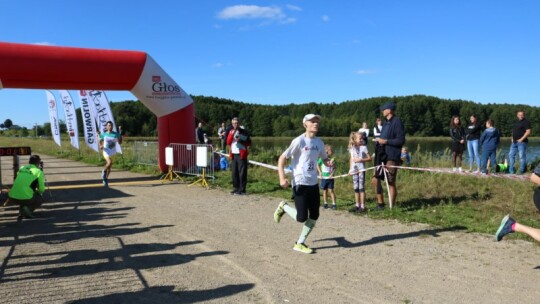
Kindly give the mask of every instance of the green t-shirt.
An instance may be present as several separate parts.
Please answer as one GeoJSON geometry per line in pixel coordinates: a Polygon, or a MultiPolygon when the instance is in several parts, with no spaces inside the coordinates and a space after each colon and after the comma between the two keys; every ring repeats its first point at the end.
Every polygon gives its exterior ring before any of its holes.
{"type": "MultiPolygon", "coordinates": [[[[335,170],[335,165],[332,167],[328,167],[326,166],[321,158],[318,159],[318,164],[320,168],[322,173],[322,177],[330,177],[333,173],[335,170]]],[[[334,162],[334,158],[329,158],[328,161],[330,162],[334,162]]]]}
{"type": "Polygon", "coordinates": [[[35,188],[37,187],[40,195],[44,194],[45,188],[45,182],[44,175],[43,171],[34,165],[30,164],[21,167],[18,172],[13,186],[9,192],[9,197],[20,200],[25,200],[32,199],[34,195],[35,188]]]}

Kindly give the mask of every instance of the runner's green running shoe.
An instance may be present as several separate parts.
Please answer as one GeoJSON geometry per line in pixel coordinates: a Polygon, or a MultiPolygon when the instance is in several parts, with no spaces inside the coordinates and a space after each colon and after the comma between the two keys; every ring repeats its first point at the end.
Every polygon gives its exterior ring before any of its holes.
{"type": "Polygon", "coordinates": [[[280,223],[280,221],[285,212],[284,210],[284,206],[288,204],[284,201],[283,201],[281,202],[280,202],[274,213],[274,219],[276,223],[280,223]]]}
{"type": "Polygon", "coordinates": [[[515,220],[508,214],[503,218],[499,227],[495,235],[495,240],[497,241],[501,241],[504,236],[510,233],[513,233],[512,226],[515,222],[515,220]]]}
{"type": "Polygon", "coordinates": [[[293,248],[293,250],[308,254],[310,254],[314,251],[303,243],[296,243],[293,248]]]}

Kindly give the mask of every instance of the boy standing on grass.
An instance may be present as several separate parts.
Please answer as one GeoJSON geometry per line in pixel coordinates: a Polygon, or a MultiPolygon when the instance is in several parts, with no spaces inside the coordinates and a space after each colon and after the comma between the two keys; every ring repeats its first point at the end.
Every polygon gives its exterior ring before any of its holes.
{"type": "Polygon", "coordinates": [[[320,157],[328,168],[334,166],[329,160],[322,140],[316,136],[319,129],[320,116],[315,114],[306,114],[303,119],[303,126],[307,131],[293,140],[288,148],[283,152],[278,161],[278,173],[281,187],[285,188],[289,187],[289,182],[285,176],[285,167],[287,159],[292,158],[293,192],[295,205],[296,209],[291,207],[284,201],[281,201],[274,213],[274,220],[279,223],[282,216],[286,213],[298,222],[303,223],[302,231],[298,240],[294,245],[293,250],[308,254],[314,251],[303,243],[314,227],[319,216],[320,198],[318,183],[317,161],[320,157]]]}
{"type": "Polygon", "coordinates": [[[324,164],[322,158],[319,158],[318,163],[317,169],[320,177],[322,178],[320,188],[323,192],[323,202],[324,200],[323,208],[328,209],[327,197],[329,191],[332,201],[332,205],[331,210],[337,210],[336,203],[336,198],[334,190],[334,179],[335,165],[334,158],[329,158],[333,155],[332,146],[330,145],[325,145],[325,150],[330,162],[334,165],[331,167],[329,167],[324,164]]]}

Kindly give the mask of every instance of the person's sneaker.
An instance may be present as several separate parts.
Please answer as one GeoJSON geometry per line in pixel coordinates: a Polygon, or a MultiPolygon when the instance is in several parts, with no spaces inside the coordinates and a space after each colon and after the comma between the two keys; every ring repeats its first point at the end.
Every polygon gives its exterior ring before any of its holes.
{"type": "Polygon", "coordinates": [[[515,222],[515,220],[508,214],[503,218],[499,227],[495,235],[496,242],[497,241],[501,241],[504,236],[510,233],[513,233],[512,226],[515,222]]]}
{"type": "Polygon", "coordinates": [[[385,209],[385,205],[383,204],[377,204],[377,205],[374,209],[374,210],[379,211],[381,211],[385,209]]]}
{"type": "Polygon", "coordinates": [[[234,190],[230,192],[231,195],[235,195],[238,191],[236,190],[234,190]]]}
{"type": "Polygon", "coordinates": [[[364,208],[356,206],[355,209],[356,207],[356,212],[358,213],[362,213],[366,211],[366,210],[365,206],[364,208]]]}
{"type": "Polygon", "coordinates": [[[284,210],[284,206],[288,204],[284,201],[283,201],[281,202],[280,202],[274,213],[274,219],[276,223],[280,223],[280,221],[285,212],[284,210]]]}
{"type": "Polygon", "coordinates": [[[459,173],[462,173],[463,172],[462,167],[459,167],[458,170],[459,173]]]}
{"type": "Polygon", "coordinates": [[[310,254],[314,251],[303,243],[296,243],[293,248],[293,250],[308,254],[310,254]]]}
{"type": "Polygon", "coordinates": [[[476,170],[471,173],[476,174],[480,173],[480,171],[478,170],[476,170]]]}
{"type": "Polygon", "coordinates": [[[328,207],[328,204],[324,203],[326,204],[323,204],[323,208],[326,209],[328,209],[329,205],[328,207]]]}
{"type": "Polygon", "coordinates": [[[332,210],[337,210],[337,208],[336,204],[333,204],[331,207],[332,210]]]}
{"type": "Polygon", "coordinates": [[[457,168],[455,166],[452,171],[455,172],[457,171],[457,168]]]}
{"type": "Polygon", "coordinates": [[[240,191],[238,191],[233,194],[235,195],[244,195],[247,193],[240,191]]]}

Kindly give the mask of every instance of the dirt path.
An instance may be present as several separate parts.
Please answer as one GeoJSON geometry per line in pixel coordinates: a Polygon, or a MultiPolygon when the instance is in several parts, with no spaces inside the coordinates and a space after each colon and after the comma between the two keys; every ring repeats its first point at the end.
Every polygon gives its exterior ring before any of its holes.
{"type": "MultiPolygon", "coordinates": [[[[535,244],[521,241],[493,242],[491,235],[471,234],[455,229],[441,229],[419,224],[401,224],[394,221],[371,220],[341,211],[321,210],[321,217],[307,243],[316,250],[315,254],[307,255],[293,251],[292,247],[302,227],[286,215],[280,224],[273,223],[272,213],[279,202],[275,199],[252,195],[237,197],[220,190],[205,190],[199,186],[153,183],[147,176],[126,172],[112,172],[110,189],[99,186],[100,169],[72,161],[43,157],[46,165],[45,172],[53,198],[40,213],[38,218],[17,223],[15,208],[5,208],[0,215],[0,303],[186,303],[203,302],[228,303],[538,303],[540,298],[540,247],[535,244]],[[74,185],[85,186],[81,188],[68,188],[74,185]],[[141,184],[126,183],[141,180],[141,184]],[[95,182],[96,187],[85,187],[95,182]]],[[[10,178],[3,171],[4,182],[10,178]]]]}

